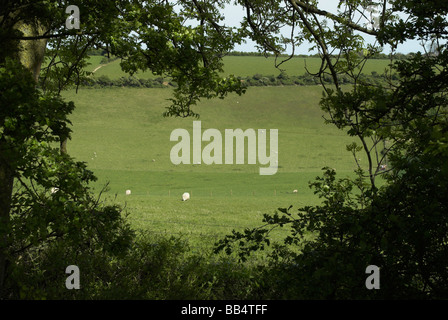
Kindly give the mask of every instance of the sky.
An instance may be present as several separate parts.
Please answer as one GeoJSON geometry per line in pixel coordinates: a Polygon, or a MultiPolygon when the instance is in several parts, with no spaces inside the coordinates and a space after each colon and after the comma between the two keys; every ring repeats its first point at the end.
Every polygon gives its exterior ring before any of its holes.
{"type": "MultiPolygon", "coordinates": [[[[238,26],[245,14],[243,7],[229,6],[224,10],[225,21],[227,25],[232,26],[238,26]]],[[[405,43],[398,46],[397,51],[401,53],[417,52],[422,50],[421,46],[418,41],[409,41],[405,43]]],[[[337,5],[339,1],[331,0],[319,0],[319,8],[333,13],[337,13],[337,5]]],[[[257,50],[255,45],[253,41],[248,40],[246,44],[239,45],[235,49],[235,51],[252,52],[256,52],[257,50]]],[[[299,47],[295,47],[295,54],[304,54],[317,53],[315,52],[309,52],[310,44],[304,44],[299,47]]],[[[374,42],[374,38],[370,36],[365,37],[366,41],[374,42]]],[[[285,30],[285,36],[290,36],[290,31],[285,30]]],[[[384,53],[389,53],[388,48],[384,48],[384,53]]],[[[287,53],[291,53],[290,49],[287,53]]]]}

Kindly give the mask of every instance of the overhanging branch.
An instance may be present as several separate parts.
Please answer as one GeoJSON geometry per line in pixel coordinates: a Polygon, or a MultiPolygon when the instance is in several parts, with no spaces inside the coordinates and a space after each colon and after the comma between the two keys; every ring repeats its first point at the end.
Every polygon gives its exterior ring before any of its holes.
{"type": "Polygon", "coordinates": [[[349,27],[353,29],[370,35],[377,36],[378,34],[375,30],[369,29],[361,26],[357,24],[324,10],[317,8],[306,3],[302,1],[296,0],[290,0],[291,3],[298,6],[307,12],[317,14],[328,18],[338,22],[349,27]]]}

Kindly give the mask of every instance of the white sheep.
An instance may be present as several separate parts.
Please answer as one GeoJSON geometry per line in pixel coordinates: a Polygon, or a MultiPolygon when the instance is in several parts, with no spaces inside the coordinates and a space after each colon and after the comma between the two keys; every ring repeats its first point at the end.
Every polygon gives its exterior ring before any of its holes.
{"type": "Polygon", "coordinates": [[[190,199],[190,195],[187,191],[186,193],[183,193],[182,197],[182,201],[186,201],[190,199]]]}
{"type": "Polygon", "coordinates": [[[296,189],[292,191],[294,192],[292,193],[298,193],[298,190],[296,189]]]}
{"type": "Polygon", "coordinates": [[[131,195],[131,190],[126,190],[126,195],[131,195]]]}

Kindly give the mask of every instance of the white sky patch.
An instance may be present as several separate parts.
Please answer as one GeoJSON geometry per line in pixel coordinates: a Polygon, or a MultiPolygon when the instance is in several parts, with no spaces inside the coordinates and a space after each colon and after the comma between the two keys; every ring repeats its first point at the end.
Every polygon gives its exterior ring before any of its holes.
{"type": "MultiPolygon", "coordinates": [[[[240,6],[229,5],[223,10],[226,25],[234,27],[238,27],[246,13],[245,9],[240,6]]],[[[398,45],[397,52],[403,53],[416,52],[422,50],[420,42],[416,40],[410,41],[410,40],[405,43],[398,45]]],[[[319,8],[326,11],[336,14],[339,1],[331,0],[318,0],[319,8]]],[[[255,52],[257,51],[255,42],[248,39],[247,43],[235,46],[235,51],[251,52],[255,52]]],[[[295,48],[295,54],[310,54],[317,53],[317,51],[308,51],[312,45],[308,43],[303,43],[303,44],[295,48]]],[[[373,44],[375,41],[374,37],[369,35],[363,34],[363,38],[369,43],[373,44]]],[[[290,37],[291,32],[291,28],[285,28],[282,34],[286,37],[290,37]]],[[[291,54],[291,48],[289,48],[286,53],[291,54]]],[[[389,53],[388,48],[384,48],[386,53],[389,53]]]]}

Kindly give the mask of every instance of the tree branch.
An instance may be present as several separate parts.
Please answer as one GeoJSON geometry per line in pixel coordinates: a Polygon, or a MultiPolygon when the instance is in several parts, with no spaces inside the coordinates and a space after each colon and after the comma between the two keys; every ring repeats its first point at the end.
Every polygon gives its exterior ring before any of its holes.
{"type": "Polygon", "coordinates": [[[328,49],[325,43],[317,33],[312,26],[304,14],[301,7],[296,4],[294,0],[290,0],[291,4],[299,15],[301,19],[320,47],[322,49],[323,53],[323,59],[325,59],[327,63],[328,69],[329,67],[334,82],[337,89],[339,90],[339,83],[336,70],[334,69],[334,65],[332,64],[331,57],[328,51],[328,49]]]}
{"type": "Polygon", "coordinates": [[[369,29],[361,26],[357,24],[340,17],[327,11],[319,9],[315,7],[298,0],[290,0],[291,4],[292,4],[301,8],[307,12],[308,12],[320,15],[320,16],[324,16],[340,23],[349,27],[353,29],[370,35],[377,36],[378,34],[375,30],[369,29]]]}

